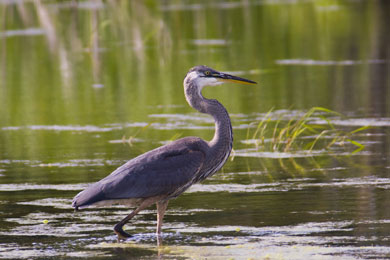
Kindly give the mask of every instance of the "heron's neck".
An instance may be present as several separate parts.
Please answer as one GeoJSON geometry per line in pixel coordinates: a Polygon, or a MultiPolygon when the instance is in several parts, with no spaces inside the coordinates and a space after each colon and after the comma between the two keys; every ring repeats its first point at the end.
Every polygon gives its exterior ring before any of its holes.
{"type": "Polygon", "coordinates": [[[200,112],[208,114],[214,117],[215,125],[215,133],[213,139],[209,143],[211,147],[220,150],[224,150],[225,153],[230,153],[232,147],[233,137],[232,128],[230,118],[226,109],[221,103],[214,99],[208,99],[203,97],[198,88],[187,87],[185,90],[186,99],[191,106],[200,112]]]}
{"type": "Polygon", "coordinates": [[[233,137],[231,121],[227,111],[223,105],[216,100],[212,100],[204,99],[209,102],[210,109],[208,114],[212,115],[214,119],[215,123],[215,133],[213,138],[210,142],[210,146],[224,146],[230,151],[232,147],[233,137]]]}

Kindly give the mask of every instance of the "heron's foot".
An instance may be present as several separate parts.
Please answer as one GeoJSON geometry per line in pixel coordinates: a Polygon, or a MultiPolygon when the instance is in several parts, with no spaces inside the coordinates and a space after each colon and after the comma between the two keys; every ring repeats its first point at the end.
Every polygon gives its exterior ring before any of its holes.
{"type": "Polygon", "coordinates": [[[131,235],[123,230],[122,226],[116,225],[114,228],[114,232],[117,234],[118,238],[118,242],[123,241],[132,236],[133,235],[131,235]]]}

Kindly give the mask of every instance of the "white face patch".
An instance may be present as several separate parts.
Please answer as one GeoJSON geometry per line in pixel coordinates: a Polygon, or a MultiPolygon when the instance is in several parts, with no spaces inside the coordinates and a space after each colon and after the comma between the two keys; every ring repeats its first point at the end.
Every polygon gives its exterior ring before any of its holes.
{"type": "Polygon", "coordinates": [[[195,81],[195,83],[198,87],[199,93],[200,93],[203,87],[208,86],[216,86],[224,83],[216,78],[210,77],[201,77],[204,75],[200,75],[195,71],[190,72],[192,73],[188,73],[185,79],[186,80],[195,81]]]}
{"type": "Polygon", "coordinates": [[[224,83],[220,81],[216,78],[210,77],[199,77],[197,80],[197,82],[200,87],[209,86],[216,86],[224,83]]]}

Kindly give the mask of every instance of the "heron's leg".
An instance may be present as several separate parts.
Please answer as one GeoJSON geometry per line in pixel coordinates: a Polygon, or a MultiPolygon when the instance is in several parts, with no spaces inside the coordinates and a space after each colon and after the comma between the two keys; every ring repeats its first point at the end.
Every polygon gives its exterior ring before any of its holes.
{"type": "Polygon", "coordinates": [[[143,209],[144,208],[138,207],[127,216],[114,226],[114,231],[117,235],[118,237],[118,243],[120,240],[124,240],[127,238],[132,236],[123,230],[123,226],[131,219],[143,209]]]}
{"type": "Polygon", "coordinates": [[[131,237],[132,236],[123,230],[123,226],[137,214],[142,210],[150,206],[156,202],[156,200],[161,199],[158,197],[153,197],[151,198],[150,198],[143,200],[139,206],[127,216],[114,226],[114,232],[116,233],[118,237],[118,241],[123,240],[124,240],[129,237],[131,237]]]}
{"type": "Polygon", "coordinates": [[[161,235],[161,229],[166,209],[168,205],[168,200],[163,200],[165,201],[160,201],[156,203],[157,207],[157,226],[156,233],[157,235],[161,235]]]}

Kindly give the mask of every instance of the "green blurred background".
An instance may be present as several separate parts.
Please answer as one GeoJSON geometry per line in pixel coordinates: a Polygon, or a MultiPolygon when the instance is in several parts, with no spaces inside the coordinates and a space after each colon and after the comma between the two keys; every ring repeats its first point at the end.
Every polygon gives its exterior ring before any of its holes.
{"type": "Polygon", "coordinates": [[[7,3],[0,4],[0,77],[0,125],[7,126],[54,124],[101,124],[144,120],[158,106],[162,106],[161,112],[175,112],[171,105],[179,106],[176,111],[193,111],[186,104],[183,96],[182,81],[189,68],[201,63],[223,71],[236,72],[259,82],[259,86],[246,89],[239,87],[210,90],[211,95],[218,97],[233,113],[266,112],[272,107],[279,109],[295,108],[304,109],[314,106],[322,106],[342,112],[358,112],[366,115],[389,116],[389,37],[389,1],[352,1],[320,0],[316,1],[94,1],[87,2],[69,1],[39,1],[7,3]]]}

